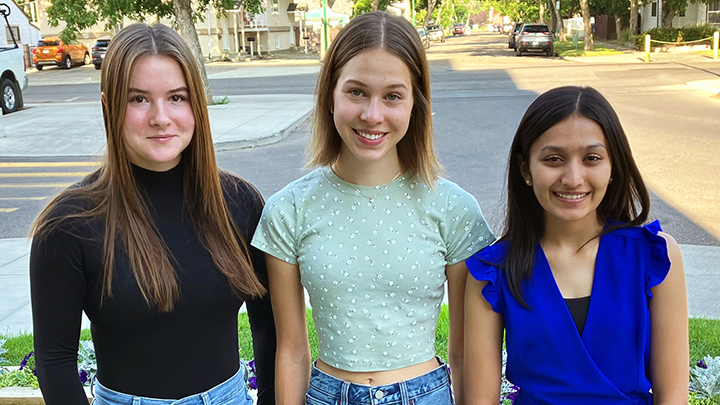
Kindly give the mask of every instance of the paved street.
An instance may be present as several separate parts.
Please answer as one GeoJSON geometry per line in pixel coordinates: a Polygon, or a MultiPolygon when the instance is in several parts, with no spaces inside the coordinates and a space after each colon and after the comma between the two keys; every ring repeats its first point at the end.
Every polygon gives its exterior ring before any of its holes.
{"type": "MultiPolygon", "coordinates": [[[[636,54],[607,57],[563,59],[540,56],[517,57],[507,47],[506,36],[483,33],[448,39],[445,44],[433,43],[428,53],[431,65],[434,122],[441,159],[447,170],[447,176],[477,197],[491,225],[499,231],[502,218],[503,188],[507,154],[515,130],[526,108],[538,94],[556,86],[572,84],[594,86],[607,96],[619,114],[644,177],[652,193],[652,218],[660,220],[664,229],[682,244],[686,260],[693,315],[720,316],[720,302],[714,293],[720,286],[720,150],[720,98],[700,83],[720,80],[720,62],[693,54],[673,55],[653,55],[651,64],[640,63],[636,54]]],[[[24,238],[34,218],[53,194],[79,179],[94,167],[92,156],[35,156],[9,157],[0,150],[0,238],[24,238]]],[[[242,108],[262,108],[262,96],[278,99],[312,96],[319,62],[285,62],[216,64],[207,67],[214,95],[228,95],[233,100],[254,100],[242,108]]],[[[310,130],[306,122],[286,138],[274,144],[248,149],[219,151],[218,160],[221,167],[246,177],[267,197],[304,172],[302,168],[303,152],[310,130]]],[[[97,105],[99,94],[99,73],[90,66],[69,70],[49,69],[29,74],[31,86],[24,93],[31,110],[56,105],[97,105]]],[[[36,127],[38,139],[67,131],[71,124],[58,119],[55,126],[52,122],[36,127]]],[[[22,267],[26,258],[18,256],[14,265],[22,267]]],[[[87,130],[99,131],[100,119],[87,130]]],[[[272,110],[265,118],[269,124],[275,119],[272,110]]],[[[0,284],[5,267],[0,262],[0,284]]],[[[17,241],[19,252],[27,248],[17,241]]]]}

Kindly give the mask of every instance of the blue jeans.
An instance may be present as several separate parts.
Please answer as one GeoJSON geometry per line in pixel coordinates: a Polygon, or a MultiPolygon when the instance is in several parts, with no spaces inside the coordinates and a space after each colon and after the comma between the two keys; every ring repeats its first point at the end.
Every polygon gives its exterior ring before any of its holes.
{"type": "Polygon", "coordinates": [[[372,386],[353,383],[339,379],[325,373],[313,366],[311,374],[309,388],[306,394],[306,405],[346,405],[353,404],[376,405],[454,405],[449,372],[445,363],[438,358],[440,365],[435,369],[427,373],[409,380],[386,385],[372,386]]]}
{"type": "Polygon", "coordinates": [[[94,398],[92,404],[95,405],[253,405],[253,400],[247,392],[245,380],[245,369],[241,366],[240,370],[231,378],[207,391],[183,398],[175,400],[169,399],[158,399],[136,396],[117,392],[102,386],[98,380],[94,379],[90,389],[94,398]]]}

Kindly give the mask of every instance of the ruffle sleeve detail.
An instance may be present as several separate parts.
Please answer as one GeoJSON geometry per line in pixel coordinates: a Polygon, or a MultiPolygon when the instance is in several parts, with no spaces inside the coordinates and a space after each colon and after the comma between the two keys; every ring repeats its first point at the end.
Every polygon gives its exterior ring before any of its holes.
{"type": "Polygon", "coordinates": [[[498,245],[493,245],[485,248],[472,256],[465,261],[471,275],[478,281],[489,281],[483,288],[482,293],[484,297],[492,307],[495,312],[501,313],[501,309],[499,304],[500,300],[500,293],[497,279],[500,272],[497,266],[498,262],[493,252],[498,245]]]}
{"type": "Polygon", "coordinates": [[[666,239],[657,234],[662,230],[657,220],[644,226],[644,234],[649,242],[650,254],[646,276],[646,294],[648,298],[653,298],[651,291],[652,288],[662,283],[669,273],[671,263],[668,256],[668,251],[666,239]]]}

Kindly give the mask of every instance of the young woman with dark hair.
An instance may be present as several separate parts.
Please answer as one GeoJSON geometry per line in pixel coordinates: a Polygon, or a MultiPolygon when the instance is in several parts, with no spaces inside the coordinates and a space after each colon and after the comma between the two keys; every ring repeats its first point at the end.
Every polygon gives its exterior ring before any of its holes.
{"type": "Polygon", "coordinates": [[[253,404],[245,388],[244,370],[239,367],[237,312],[245,300],[253,332],[258,379],[260,404],[274,404],[273,380],[275,349],[275,332],[270,301],[266,294],[266,272],[263,254],[248,247],[264,203],[254,187],[236,176],[217,170],[204,91],[197,64],[188,47],[175,31],[162,25],[134,24],[123,29],[110,43],[101,75],[102,104],[108,151],[99,169],[52,200],[34,224],[30,269],[35,347],[39,384],[47,405],[88,405],[77,372],[78,341],[83,310],[89,319],[98,363],[93,392],[97,405],[164,405],[178,402],[186,405],[253,404]]]}
{"type": "Polygon", "coordinates": [[[494,239],[474,198],[455,184],[438,176],[441,167],[435,154],[427,60],[417,32],[407,20],[378,11],[357,17],[341,30],[328,50],[318,81],[313,134],[309,145],[310,166],[320,166],[270,197],[252,244],[266,253],[272,300],[277,322],[278,348],[276,381],[278,403],[289,405],[385,404],[450,405],[453,400],[447,366],[434,355],[435,331],[447,280],[449,308],[448,360],[452,367],[456,402],[462,403],[463,298],[467,273],[464,260],[494,239]],[[318,361],[311,363],[305,319],[304,286],[308,293],[319,340],[318,361]]]}
{"type": "Polygon", "coordinates": [[[683,265],[677,241],[661,231],[657,221],[646,225],[649,209],[649,197],[617,115],[607,100],[593,88],[569,86],[553,89],[539,96],[526,111],[513,141],[508,162],[507,216],[501,240],[466,261],[471,274],[466,289],[465,359],[466,401],[475,404],[498,404],[503,334],[506,330],[507,378],[521,389],[514,404],[561,404],[687,404],[688,386],[688,336],[687,303],[683,265]]]}

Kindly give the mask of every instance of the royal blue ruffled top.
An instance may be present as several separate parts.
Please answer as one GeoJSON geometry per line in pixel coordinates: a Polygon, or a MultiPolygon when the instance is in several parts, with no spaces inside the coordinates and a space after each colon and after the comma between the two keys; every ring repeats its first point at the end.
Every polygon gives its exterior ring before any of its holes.
{"type": "Polygon", "coordinates": [[[507,362],[506,374],[508,379],[520,388],[515,405],[577,405],[652,404],[651,383],[649,379],[650,335],[651,330],[648,304],[652,297],[651,288],[661,283],[668,274],[670,266],[665,239],[658,235],[660,224],[656,221],[643,227],[618,229],[600,237],[590,303],[583,335],[579,334],[572,317],[557,285],[541,246],[537,244],[532,277],[522,283],[523,297],[532,310],[520,306],[510,291],[501,264],[507,251],[507,243],[503,242],[487,247],[467,260],[468,269],[475,279],[488,282],[482,292],[484,297],[503,318],[506,330],[507,362]]]}

